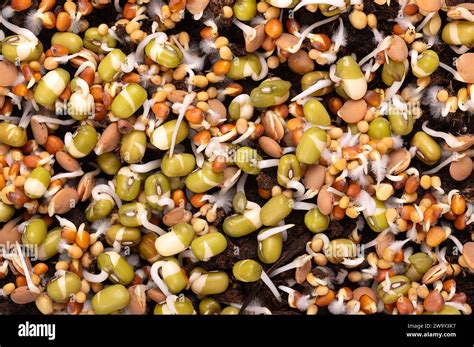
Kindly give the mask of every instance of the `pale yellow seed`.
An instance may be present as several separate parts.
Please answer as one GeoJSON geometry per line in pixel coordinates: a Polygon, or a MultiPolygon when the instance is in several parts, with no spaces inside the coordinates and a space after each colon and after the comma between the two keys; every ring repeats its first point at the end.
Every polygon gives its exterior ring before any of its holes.
{"type": "Polygon", "coordinates": [[[377,17],[372,13],[371,13],[367,15],[367,23],[370,28],[373,29],[377,27],[377,17]]]}
{"type": "Polygon", "coordinates": [[[381,140],[388,148],[392,148],[394,144],[393,138],[391,137],[386,137],[381,140]]]}
{"type": "Polygon", "coordinates": [[[207,93],[209,98],[212,99],[216,98],[217,96],[217,89],[215,87],[211,87],[207,89],[207,93]]]}
{"type": "Polygon", "coordinates": [[[270,56],[267,60],[267,64],[270,69],[276,69],[280,65],[280,61],[279,61],[278,57],[274,56],[270,56]]]}
{"type": "Polygon", "coordinates": [[[318,306],[314,304],[310,304],[312,305],[308,306],[306,313],[308,315],[316,315],[318,312],[318,306]]]}
{"type": "Polygon", "coordinates": [[[319,253],[314,256],[315,263],[320,266],[323,266],[327,265],[327,257],[323,254],[319,253]]]}
{"type": "Polygon", "coordinates": [[[429,175],[423,175],[420,179],[420,184],[422,188],[426,190],[430,189],[432,183],[432,179],[431,178],[429,175]]]}
{"type": "Polygon", "coordinates": [[[162,84],[162,77],[159,75],[154,75],[153,77],[152,75],[151,81],[154,85],[159,86],[162,84]]]}
{"type": "Polygon", "coordinates": [[[87,281],[83,279],[81,282],[81,291],[87,294],[88,293],[89,293],[91,288],[90,287],[89,281],[88,283],[87,281]]]}
{"type": "Polygon", "coordinates": [[[363,120],[357,123],[357,129],[362,133],[367,133],[369,129],[369,125],[367,121],[365,120],[363,120]]]}
{"type": "Polygon", "coordinates": [[[422,41],[416,41],[412,43],[412,49],[416,50],[419,54],[420,53],[424,52],[427,48],[428,47],[426,43],[422,41]]]}
{"type": "Polygon", "coordinates": [[[335,161],[334,166],[340,171],[344,170],[347,166],[347,162],[346,160],[342,158],[339,158],[335,161]]]}
{"type": "Polygon", "coordinates": [[[331,165],[329,168],[328,172],[330,172],[328,173],[334,176],[336,175],[341,171],[334,166],[335,165],[331,165]]]}
{"type": "Polygon", "coordinates": [[[104,251],[104,247],[101,241],[98,241],[96,242],[90,246],[90,249],[89,249],[92,255],[97,257],[100,254],[104,251]]]}
{"type": "Polygon", "coordinates": [[[431,183],[432,187],[436,188],[440,188],[441,186],[441,180],[439,176],[432,176],[431,179],[431,183]]]}
{"type": "Polygon", "coordinates": [[[386,218],[388,222],[394,222],[398,216],[397,210],[394,208],[388,208],[385,213],[386,218]]]}
{"type": "Polygon", "coordinates": [[[202,101],[199,101],[196,105],[196,107],[203,111],[203,112],[207,112],[209,110],[209,106],[206,102],[202,101]]]}
{"type": "Polygon", "coordinates": [[[205,88],[208,84],[209,82],[205,76],[200,75],[196,75],[192,80],[193,85],[197,86],[199,88],[205,88]]]}
{"type": "Polygon", "coordinates": [[[15,284],[11,282],[6,284],[2,287],[3,293],[5,295],[10,295],[15,289],[15,284]]]}
{"type": "Polygon", "coordinates": [[[215,43],[216,48],[219,49],[222,47],[227,46],[229,44],[229,40],[225,37],[223,36],[221,36],[217,38],[214,43],[215,43]]]}
{"type": "Polygon", "coordinates": [[[233,59],[233,55],[231,49],[226,45],[219,48],[219,54],[221,58],[221,59],[226,60],[231,60],[233,59]]]}
{"type": "Polygon", "coordinates": [[[69,268],[69,263],[65,261],[58,261],[55,266],[55,268],[57,271],[62,270],[67,271],[69,268]]]}
{"type": "Polygon", "coordinates": [[[359,215],[359,213],[355,207],[351,206],[352,207],[348,207],[345,212],[348,217],[352,219],[354,219],[358,217],[359,215]]]}
{"type": "Polygon", "coordinates": [[[54,310],[54,305],[52,299],[45,293],[43,293],[36,298],[35,302],[36,306],[41,313],[45,315],[53,314],[54,310]]]}
{"type": "Polygon", "coordinates": [[[411,203],[415,202],[418,196],[416,192],[415,193],[407,194],[408,193],[403,194],[402,198],[406,200],[407,203],[411,203]]]}
{"type": "Polygon", "coordinates": [[[349,16],[349,20],[354,28],[359,30],[363,29],[367,26],[368,22],[367,16],[364,12],[356,10],[354,10],[349,16]]]}
{"type": "Polygon", "coordinates": [[[264,13],[270,6],[267,2],[263,1],[260,1],[257,5],[257,11],[261,13],[264,13]]]}
{"type": "Polygon", "coordinates": [[[424,208],[426,209],[432,206],[432,201],[430,199],[424,198],[422,199],[421,200],[419,204],[420,208],[424,208]]]}
{"type": "Polygon", "coordinates": [[[172,19],[168,18],[163,21],[164,26],[168,29],[174,29],[176,25],[176,24],[172,19]]]}
{"type": "Polygon", "coordinates": [[[315,236],[314,236],[311,242],[311,249],[315,252],[317,253],[321,251],[324,245],[324,243],[322,239],[315,236]]]}
{"type": "Polygon", "coordinates": [[[55,59],[54,57],[47,57],[44,61],[43,65],[46,70],[53,70],[57,68],[58,68],[59,64],[55,59]]]}
{"type": "Polygon", "coordinates": [[[216,73],[210,72],[206,74],[206,79],[211,83],[216,83],[224,79],[226,77],[224,76],[220,77],[215,74],[216,73]]]}
{"type": "Polygon", "coordinates": [[[347,277],[349,281],[354,283],[359,282],[362,280],[362,274],[358,271],[351,271],[348,275],[347,277]]]}
{"type": "Polygon", "coordinates": [[[348,196],[343,196],[339,201],[339,207],[343,209],[346,209],[348,206],[350,201],[348,196]]]}
{"type": "Polygon", "coordinates": [[[173,78],[174,80],[179,81],[183,80],[186,76],[187,74],[186,69],[184,65],[179,65],[173,72],[173,78]]]}
{"type": "Polygon", "coordinates": [[[126,26],[126,31],[129,35],[140,28],[140,23],[138,22],[134,22],[130,21],[126,26]]]}
{"type": "Polygon", "coordinates": [[[271,6],[265,11],[264,15],[265,19],[269,20],[272,19],[278,18],[280,15],[280,9],[276,7],[271,6]]]}
{"type": "Polygon", "coordinates": [[[32,281],[35,285],[39,285],[41,282],[41,278],[36,274],[32,273],[31,275],[31,279],[32,281]]]}
{"type": "Polygon", "coordinates": [[[439,101],[444,103],[445,101],[446,103],[449,97],[449,94],[447,90],[443,89],[437,92],[436,96],[438,100],[439,101]]]}
{"type": "Polygon", "coordinates": [[[359,141],[361,145],[366,144],[370,141],[370,137],[366,134],[361,134],[359,138],[359,141]]]}
{"type": "Polygon", "coordinates": [[[207,92],[203,91],[202,91],[197,94],[197,99],[200,101],[207,101],[209,98],[209,96],[207,92]]]}
{"type": "Polygon", "coordinates": [[[376,191],[376,196],[379,200],[384,201],[385,201],[393,195],[394,191],[394,189],[392,185],[391,184],[383,183],[379,185],[376,191]]]}
{"type": "Polygon", "coordinates": [[[153,97],[153,100],[155,103],[160,102],[164,102],[166,99],[167,93],[163,90],[158,90],[153,97]]]}
{"type": "Polygon", "coordinates": [[[190,41],[190,37],[188,33],[184,31],[183,31],[179,33],[178,37],[178,41],[182,46],[186,47],[188,46],[190,41]]]}
{"type": "Polygon", "coordinates": [[[392,266],[391,262],[389,262],[383,259],[379,259],[377,262],[377,266],[381,269],[385,270],[391,268],[392,266]]]}
{"type": "Polygon", "coordinates": [[[224,6],[222,10],[223,10],[223,17],[227,19],[227,18],[231,18],[233,15],[233,9],[229,6],[224,6]]]}
{"type": "Polygon", "coordinates": [[[337,140],[338,139],[343,135],[343,131],[342,129],[337,127],[334,127],[328,130],[328,132],[329,136],[333,139],[337,140]]]}
{"type": "Polygon", "coordinates": [[[107,25],[108,24],[103,23],[98,26],[98,32],[99,34],[104,36],[108,34],[108,29],[109,29],[107,25]]]}
{"type": "Polygon", "coordinates": [[[323,286],[322,285],[318,286],[315,290],[315,293],[319,296],[324,296],[328,294],[329,292],[329,288],[327,286],[323,286]]]}
{"type": "Polygon", "coordinates": [[[176,86],[170,83],[166,83],[163,87],[164,90],[168,93],[169,93],[176,90],[176,86]]]}
{"type": "Polygon", "coordinates": [[[84,292],[80,291],[74,295],[74,298],[77,303],[81,304],[85,302],[86,300],[86,294],[84,292]]]}
{"type": "Polygon", "coordinates": [[[130,37],[132,41],[136,43],[140,42],[144,39],[145,35],[144,31],[140,30],[136,30],[130,34],[130,37]]]}
{"type": "Polygon", "coordinates": [[[359,165],[358,161],[357,160],[353,160],[349,162],[347,166],[348,170],[352,170],[356,169],[359,165]]]}

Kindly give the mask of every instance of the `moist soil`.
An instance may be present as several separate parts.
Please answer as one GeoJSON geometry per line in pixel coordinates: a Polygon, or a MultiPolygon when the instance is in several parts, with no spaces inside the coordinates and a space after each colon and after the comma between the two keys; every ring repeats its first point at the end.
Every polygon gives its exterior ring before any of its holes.
{"type": "MultiPolygon", "coordinates": [[[[297,310],[291,308],[286,304],[286,294],[282,303],[278,302],[266,286],[260,281],[253,283],[244,283],[233,280],[227,291],[213,297],[222,303],[238,303],[246,306],[250,304],[265,306],[274,314],[302,314],[297,310]]],[[[204,26],[203,21],[212,17],[220,27],[220,34],[229,38],[232,51],[237,55],[244,55],[242,32],[230,26],[230,22],[219,16],[221,6],[232,5],[232,0],[212,0],[201,21],[195,22],[189,15],[173,29],[166,32],[171,35],[188,28],[192,43],[200,42],[199,32],[204,26]]],[[[245,237],[237,238],[228,238],[227,250],[206,262],[197,263],[208,270],[224,270],[232,277],[232,265],[239,260],[248,258],[257,259],[257,235],[254,233],[245,237]]],[[[304,211],[294,211],[284,221],[297,225],[288,231],[288,238],[284,243],[283,254],[276,264],[263,266],[266,272],[290,262],[296,257],[305,253],[305,245],[313,235],[303,224],[304,211]]],[[[337,56],[354,55],[360,59],[372,51],[376,46],[371,29],[355,30],[348,20],[348,12],[341,15],[347,34],[347,44],[337,56]]],[[[462,112],[458,112],[440,120],[430,121],[429,126],[434,129],[451,133],[455,135],[474,133],[474,124],[471,119],[472,115],[462,112]]],[[[378,20],[378,30],[385,36],[391,34],[393,24],[398,12],[398,5],[396,1],[391,1],[391,6],[378,6],[371,0],[364,0],[365,13],[374,13],[378,20]]],[[[276,169],[266,169],[256,176],[249,175],[246,185],[246,195],[249,200],[263,205],[266,201],[257,194],[257,187],[268,189],[275,185],[276,169]]],[[[461,182],[452,180],[448,172],[448,166],[438,173],[442,180],[442,187],[447,193],[452,189],[459,189],[469,201],[474,202],[474,191],[471,178],[461,182]]],[[[355,226],[355,221],[347,217],[340,221],[332,221],[325,234],[331,239],[348,237],[355,226]]],[[[0,314],[40,314],[34,304],[18,305],[0,296],[0,314]]],[[[300,76],[291,71],[286,64],[281,64],[278,68],[269,72],[269,76],[277,76],[292,83],[291,96],[301,93],[300,76]]],[[[91,28],[103,23],[113,26],[115,22],[115,10],[111,4],[100,10],[96,10],[87,17],[91,28]]],[[[453,79],[451,75],[441,68],[432,75],[432,85],[440,85],[449,90],[451,95],[460,88],[461,84],[453,79]]],[[[456,279],[459,292],[466,292],[470,305],[474,305],[474,277],[463,272],[456,279]]],[[[300,285],[294,284],[294,269],[283,273],[273,278],[275,285],[289,285],[305,294],[312,290],[308,284],[300,285]]],[[[82,203],[64,216],[77,225],[84,222],[89,230],[90,225],[83,214],[88,204],[82,203]]],[[[442,63],[451,64],[456,54],[440,40],[433,48],[438,54],[442,63]]],[[[319,13],[311,13],[301,8],[297,13],[296,18],[303,27],[325,18],[319,13]]],[[[424,120],[430,120],[429,110],[423,105],[424,115],[416,123],[412,134],[404,137],[406,147],[413,134],[420,129],[424,120]]],[[[324,33],[331,37],[339,25],[339,20],[318,28],[316,32],[324,33]]],[[[472,225],[464,231],[454,231],[454,235],[463,243],[470,239],[472,231],[472,225]]],[[[328,264],[326,268],[313,270],[323,272],[330,277],[335,275],[342,267],[338,265],[328,264]]],[[[370,241],[377,235],[365,226],[361,233],[363,243],[370,241]]],[[[48,47],[53,31],[44,29],[39,36],[41,41],[48,47]]],[[[369,89],[384,87],[379,71],[376,77],[369,85],[369,89]]],[[[259,83],[247,79],[242,85],[247,95],[259,83]]],[[[160,158],[164,154],[148,149],[144,161],[160,158]]],[[[94,170],[88,163],[95,159],[91,156],[80,160],[85,172],[94,170]]],[[[22,13],[12,19],[13,23],[22,27],[26,15],[22,13]]],[[[215,223],[219,230],[226,213],[220,209],[215,223]]],[[[428,168],[421,161],[415,160],[411,164],[422,172],[428,168]]],[[[184,294],[192,300],[197,308],[199,300],[190,290],[184,294]]],[[[215,58],[211,56],[206,59],[204,71],[209,71],[215,58]]],[[[71,128],[59,127],[55,134],[61,137],[71,128]]],[[[11,273],[5,278],[0,280],[0,287],[14,279],[11,273]]],[[[405,85],[416,83],[416,78],[410,74],[406,78],[405,85]]],[[[358,287],[358,285],[346,281],[336,286],[358,287]]],[[[142,30],[151,32],[150,21],[144,23],[142,30]]],[[[59,12],[64,1],[58,0],[54,11],[59,12]]],[[[448,250],[447,259],[456,261],[458,255],[452,255],[448,250]]],[[[134,47],[126,44],[122,49],[126,54],[134,47]]],[[[54,266],[57,261],[57,257],[48,261],[51,270],[54,266]]],[[[447,0],[448,6],[463,2],[459,0],[447,0]]],[[[197,265],[184,263],[185,270],[190,270],[197,265]]],[[[149,303],[148,313],[152,315],[154,303],[149,303]]],[[[124,28],[118,28],[117,32],[119,36],[124,36],[124,28]]],[[[329,66],[317,66],[316,70],[327,70],[329,66]]],[[[322,102],[327,105],[331,93],[322,102]]],[[[333,114],[333,122],[337,125],[338,119],[333,114]]],[[[259,149],[260,156],[266,158],[265,154],[259,149]]],[[[110,180],[111,176],[104,175],[102,178],[110,180]]],[[[324,314],[328,311],[323,308],[319,312],[324,314]]],[[[74,186],[77,182],[71,181],[67,183],[74,186]]],[[[288,18],[286,10],[283,22],[288,18]]],[[[222,88],[230,81],[222,82],[222,88]]],[[[146,262],[142,260],[143,266],[149,266],[146,262]]],[[[185,88],[180,83],[177,88],[185,88]]],[[[60,171],[60,167],[55,167],[55,171],[60,171]]],[[[440,13],[444,20],[446,14],[440,13]]],[[[39,2],[35,0],[33,8],[39,2]]]]}

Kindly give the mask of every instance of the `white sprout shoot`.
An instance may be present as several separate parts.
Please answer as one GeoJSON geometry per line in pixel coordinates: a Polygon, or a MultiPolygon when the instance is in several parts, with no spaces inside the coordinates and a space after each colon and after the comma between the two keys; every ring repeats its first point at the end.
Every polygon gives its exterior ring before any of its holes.
{"type": "Polygon", "coordinates": [[[303,255],[296,258],[291,262],[281,267],[274,270],[269,274],[270,278],[274,277],[282,273],[295,268],[301,267],[308,261],[312,259],[312,257],[313,256],[305,254],[307,255],[303,255]]]}
{"type": "Polygon", "coordinates": [[[264,283],[267,286],[278,301],[281,302],[281,296],[276,287],[264,270],[263,269],[260,278],[264,283]]]}
{"type": "Polygon", "coordinates": [[[291,99],[291,101],[297,101],[302,99],[321,89],[325,88],[333,84],[333,82],[329,79],[323,79],[325,80],[320,80],[318,81],[310,87],[306,89],[291,99]]]}
{"type": "MultiPolygon", "coordinates": [[[[337,15],[327,19],[316,22],[311,25],[304,30],[301,34],[297,43],[293,46],[284,49],[290,53],[295,53],[300,50],[301,46],[303,42],[311,31],[320,26],[324,25],[333,21],[339,18],[339,15],[337,15]]],[[[323,0],[327,2],[330,0],[323,0]]]]}
{"type": "Polygon", "coordinates": [[[416,28],[416,32],[418,32],[424,28],[437,12],[435,11],[436,12],[431,12],[427,14],[423,20],[416,28]]]}
{"type": "Polygon", "coordinates": [[[389,293],[391,290],[391,282],[390,280],[389,273],[388,270],[385,274],[385,281],[384,279],[382,289],[385,293],[389,293]]]}
{"type": "Polygon", "coordinates": [[[221,187],[222,192],[223,191],[226,191],[230,189],[237,183],[242,171],[239,168],[233,176],[228,179],[225,180],[221,187]]]}
{"type": "Polygon", "coordinates": [[[20,244],[16,240],[16,246],[18,255],[20,259],[21,265],[23,269],[24,274],[29,290],[35,293],[40,293],[40,291],[38,287],[34,285],[33,281],[32,281],[30,273],[23,255],[20,244]]]}
{"type": "Polygon", "coordinates": [[[161,236],[162,235],[166,234],[166,231],[159,227],[159,226],[152,223],[148,221],[147,210],[144,208],[139,208],[138,215],[139,220],[142,226],[147,229],[156,233],[161,236]]]}
{"type": "Polygon", "coordinates": [[[293,206],[291,207],[295,210],[310,210],[317,207],[317,205],[313,203],[309,203],[300,201],[293,201],[293,206]]]}
{"type": "Polygon", "coordinates": [[[453,148],[459,147],[465,144],[464,143],[464,142],[459,140],[454,136],[452,134],[433,130],[427,127],[428,121],[426,121],[422,124],[422,128],[424,132],[431,136],[441,138],[445,141],[447,145],[453,148]]]}
{"type": "Polygon", "coordinates": [[[51,182],[55,180],[67,178],[73,178],[83,176],[84,174],[83,170],[79,170],[71,172],[63,173],[58,174],[51,177],[51,182]]]}
{"type": "MultiPolygon", "coordinates": [[[[232,140],[232,144],[236,144],[240,143],[244,141],[248,138],[254,133],[255,128],[255,124],[254,122],[250,122],[249,121],[247,130],[239,137],[233,141],[232,140]]],[[[235,128],[231,131],[231,132],[235,130],[235,128]]]]}
{"type": "Polygon", "coordinates": [[[386,38],[382,40],[376,48],[370,53],[359,61],[359,66],[361,66],[368,62],[371,58],[375,57],[378,53],[385,51],[390,45],[392,38],[391,36],[387,36],[386,38]]]}
{"type": "Polygon", "coordinates": [[[294,189],[296,191],[294,195],[299,200],[305,193],[305,188],[303,184],[299,181],[293,180],[292,179],[286,183],[286,188],[290,189],[294,189]]]}
{"type": "Polygon", "coordinates": [[[449,164],[454,161],[458,161],[466,156],[465,152],[461,154],[457,152],[453,152],[450,156],[438,165],[430,170],[423,172],[424,175],[430,175],[436,173],[449,164]]]}
{"type": "Polygon", "coordinates": [[[272,236],[287,230],[295,226],[295,224],[288,224],[286,225],[275,227],[268,229],[262,233],[257,236],[258,241],[260,241],[260,242],[272,236]]]}
{"type": "Polygon", "coordinates": [[[32,118],[33,119],[38,122],[41,123],[57,124],[64,125],[70,125],[75,123],[76,121],[75,119],[61,120],[56,118],[40,115],[33,115],[32,118]]]}
{"type": "Polygon", "coordinates": [[[160,168],[162,160],[161,159],[157,159],[146,163],[144,164],[131,164],[130,166],[130,170],[137,173],[147,173],[156,169],[160,168]]]}
{"type": "Polygon", "coordinates": [[[337,52],[339,51],[340,47],[344,47],[347,43],[347,33],[343,24],[343,22],[341,18],[339,18],[339,20],[340,24],[338,29],[334,35],[332,37],[332,41],[334,41],[334,51],[337,52]]]}
{"type": "Polygon", "coordinates": [[[109,273],[103,270],[98,274],[93,274],[89,272],[85,269],[83,269],[83,276],[86,281],[93,283],[101,283],[108,279],[109,275],[109,273]]]}
{"type": "Polygon", "coordinates": [[[442,62],[439,62],[439,66],[445,70],[451,73],[456,80],[466,83],[466,80],[462,78],[462,77],[459,72],[448,65],[442,62]]]}
{"type": "Polygon", "coordinates": [[[349,268],[353,268],[358,266],[362,264],[365,260],[365,258],[363,257],[353,259],[345,258],[344,259],[341,263],[342,264],[349,268]]]}
{"type": "Polygon", "coordinates": [[[115,202],[115,203],[119,209],[122,205],[122,201],[118,196],[115,191],[110,185],[104,184],[100,184],[95,186],[92,190],[91,194],[92,198],[96,201],[101,199],[100,195],[103,194],[109,195],[115,202]]]}
{"type": "Polygon", "coordinates": [[[244,35],[245,41],[251,41],[256,38],[256,33],[257,33],[256,29],[250,26],[243,23],[235,18],[232,21],[234,25],[235,25],[242,31],[244,35]]]}
{"type": "Polygon", "coordinates": [[[150,274],[152,279],[165,296],[170,296],[171,294],[169,291],[167,286],[161,278],[159,274],[159,271],[161,267],[165,264],[165,261],[157,261],[151,266],[150,270],[150,274]]]}
{"type": "Polygon", "coordinates": [[[173,155],[176,139],[180,125],[184,117],[185,112],[192,103],[193,102],[196,95],[197,94],[193,92],[186,95],[180,108],[180,110],[172,135],[170,148],[169,153],[169,155],[170,159],[173,155]]]}
{"type": "Polygon", "coordinates": [[[24,44],[30,46],[30,45],[34,47],[38,43],[38,39],[34,33],[28,29],[19,27],[9,22],[4,18],[3,13],[0,16],[0,23],[4,26],[9,30],[25,38],[31,42],[23,43],[24,44]]]}

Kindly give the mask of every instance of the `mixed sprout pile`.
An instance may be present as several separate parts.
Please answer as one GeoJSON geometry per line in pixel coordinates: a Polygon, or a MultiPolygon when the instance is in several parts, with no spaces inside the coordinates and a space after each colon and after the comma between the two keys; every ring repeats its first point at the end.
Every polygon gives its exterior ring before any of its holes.
{"type": "Polygon", "coordinates": [[[41,313],[224,314],[267,314],[284,311],[339,314],[471,314],[470,297],[457,287],[464,281],[471,281],[474,268],[473,198],[455,186],[472,179],[474,88],[474,4],[435,0],[259,0],[65,0],[11,0],[1,8],[0,115],[0,246],[0,294],[17,304],[34,303],[41,313]],[[440,132],[439,123],[449,129],[451,116],[461,117],[465,126],[463,134],[440,132]],[[350,43],[356,43],[374,50],[364,56],[347,50],[350,43]],[[243,238],[258,251],[252,255],[235,245],[243,238]],[[442,61],[439,53],[449,49],[456,61],[442,61]],[[396,13],[381,26],[377,13],[396,13]],[[242,293],[257,287],[254,300],[247,301],[242,293]],[[370,40],[360,39],[358,33],[369,33],[370,40]],[[448,79],[433,78],[442,70],[448,79]]]}

